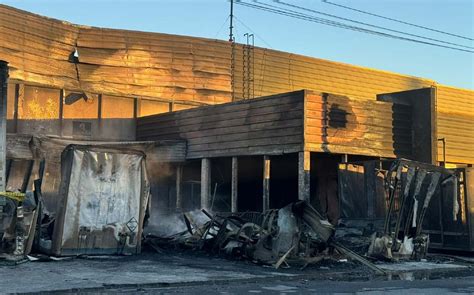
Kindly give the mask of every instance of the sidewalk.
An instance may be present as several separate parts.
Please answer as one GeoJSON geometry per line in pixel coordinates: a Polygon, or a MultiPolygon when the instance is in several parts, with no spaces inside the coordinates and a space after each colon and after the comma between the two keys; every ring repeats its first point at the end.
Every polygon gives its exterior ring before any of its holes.
{"type": "MultiPolygon", "coordinates": [[[[300,279],[323,280],[366,280],[374,275],[363,266],[350,262],[332,263],[310,267],[303,271],[294,268],[277,270],[243,261],[234,261],[191,253],[166,252],[162,254],[146,253],[136,256],[123,257],[119,256],[113,256],[82,259],[76,258],[68,260],[45,262],[31,262],[13,266],[0,266],[0,293],[57,292],[99,291],[135,287],[154,288],[159,287],[219,284],[243,282],[294,281],[300,279]]],[[[473,275],[473,271],[468,266],[454,263],[446,264],[427,263],[394,264],[382,266],[393,271],[390,277],[394,278],[393,274],[418,271],[445,271],[454,277],[457,270],[465,275],[473,275]]],[[[401,274],[399,280],[405,277],[401,274]]]]}

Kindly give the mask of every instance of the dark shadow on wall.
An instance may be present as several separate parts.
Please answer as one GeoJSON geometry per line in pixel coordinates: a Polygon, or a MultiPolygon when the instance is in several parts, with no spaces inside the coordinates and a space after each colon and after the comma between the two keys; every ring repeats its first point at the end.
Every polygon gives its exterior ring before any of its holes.
{"type": "Polygon", "coordinates": [[[397,157],[404,157],[417,161],[436,164],[437,158],[437,152],[436,147],[437,141],[435,99],[435,88],[422,88],[420,89],[390,93],[381,94],[377,95],[377,100],[391,102],[393,103],[393,123],[394,145],[397,157]]]}

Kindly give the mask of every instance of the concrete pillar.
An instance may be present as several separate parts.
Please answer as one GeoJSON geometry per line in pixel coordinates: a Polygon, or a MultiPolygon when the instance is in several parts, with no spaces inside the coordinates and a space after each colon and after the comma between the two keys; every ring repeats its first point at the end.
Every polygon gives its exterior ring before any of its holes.
{"type": "Polygon", "coordinates": [[[209,209],[210,205],[210,197],[211,175],[211,166],[210,159],[208,158],[203,158],[201,161],[201,208],[204,209],[209,209]]]}
{"type": "Polygon", "coordinates": [[[270,209],[270,160],[269,156],[264,156],[263,171],[263,204],[262,211],[264,212],[270,209]]]}
{"type": "Polygon", "coordinates": [[[310,201],[310,152],[308,151],[298,152],[298,199],[301,200],[310,201]]]}
{"type": "Polygon", "coordinates": [[[7,123],[7,108],[8,70],[8,63],[4,61],[0,61],[0,192],[4,192],[6,188],[6,151],[7,147],[6,143],[7,123]]]}
{"type": "Polygon", "coordinates": [[[177,211],[181,211],[182,209],[182,179],[183,167],[181,164],[177,164],[179,165],[176,168],[176,209],[177,211]]]}
{"type": "Polygon", "coordinates": [[[238,158],[236,157],[232,157],[232,165],[231,186],[231,212],[238,212],[238,158]]]}

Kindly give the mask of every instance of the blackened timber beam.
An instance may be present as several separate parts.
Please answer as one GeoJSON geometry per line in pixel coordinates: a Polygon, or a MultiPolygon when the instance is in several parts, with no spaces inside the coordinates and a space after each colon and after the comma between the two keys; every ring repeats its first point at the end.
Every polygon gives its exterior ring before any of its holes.
{"type": "Polygon", "coordinates": [[[4,61],[0,61],[0,192],[4,192],[6,189],[6,158],[7,146],[6,141],[7,125],[7,105],[8,73],[8,63],[4,61]]]}
{"type": "Polygon", "coordinates": [[[262,211],[264,212],[270,209],[270,163],[271,165],[269,156],[264,156],[263,161],[264,161],[263,166],[263,204],[262,211]]]}
{"type": "Polygon", "coordinates": [[[203,158],[201,161],[201,208],[204,209],[209,209],[210,203],[210,197],[211,175],[211,163],[209,158],[203,158]]]}
{"type": "Polygon", "coordinates": [[[18,131],[18,111],[20,92],[20,84],[15,84],[14,104],[13,121],[13,133],[17,133],[18,131]]]}
{"type": "Polygon", "coordinates": [[[231,212],[238,212],[238,158],[236,157],[232,157],[232,165],[231,186],[231,212]]]}
{"type": "Polygon", "coordinates": [[[310,152],[308,151],[298,152],[298,199],[308,201],[310,200],[310,152]]]}
{"type": "Polygon", "coordinates": [[[176,209],[177,211],[181,211],[183,209],[182,206],[182,182],[183,166],[180,164],[178,164],[176,168],[176,209]]]}

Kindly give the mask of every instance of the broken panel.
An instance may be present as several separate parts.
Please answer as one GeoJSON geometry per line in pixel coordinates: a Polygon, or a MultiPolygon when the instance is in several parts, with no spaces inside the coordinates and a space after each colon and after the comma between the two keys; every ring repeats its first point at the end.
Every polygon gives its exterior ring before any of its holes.
{"type": "Polygon", "coordinates": [[[117,254],[126,253],[135,254],[140,252],[141,242],[141,236],[145,212],[149,196],[149,189],[145,165],[145,155],[141,152],[131,150],[97,147],[71,145],[66,148],[62,155],[62,180],[60,188],[60,199],[58,203],[57,217],[54,229],[51,253],[58,255],[97,254],[117,254]]]}

